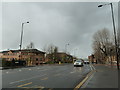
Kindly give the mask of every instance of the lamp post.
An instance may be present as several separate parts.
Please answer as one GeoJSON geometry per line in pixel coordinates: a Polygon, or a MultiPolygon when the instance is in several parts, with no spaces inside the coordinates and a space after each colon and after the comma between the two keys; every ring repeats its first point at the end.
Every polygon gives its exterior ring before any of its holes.
{"type": "Polygon", "coordinates": [[[76,51],[79,49],[75,49],[74,52],[74,58],[76,55],[76,51]]]}
{"type": "Polygon", "coordinates": [[[65,54],[66,52],[65,58],[67,61],[67,47],[69,44],[69,43],[65,45],[65,54]]]}
{"type": "Polygon", "coordinates": [[[21,35],[20,46],[20,51],[22,47],[22,43],[23,33],[24,24],[26,24],[30,22],[25,22],[23,23],[22,24],[21,35]]]}
{"type": "Polygon", "coordinates": [[[112,3],[108,3],[108,4],[99,5],[98,7],[101,7],[106,5],[110,5],[111,7],[112,19],[114,32],[115,45],[116,56],[117,66],[118,71],[119,69],[119,63],[118,56],[118,52],[117,45],[118,47],[117,42],[117,40],[116,35],[117,37],[116,33],[115,24],[114,15],[113,8],[113,4],[112,3]]]}
{"type": "Polygon", "coordinates": [[[65,52],[67,55],[67,46],[70,45],[69,43],[65,45],[65,52]]]}

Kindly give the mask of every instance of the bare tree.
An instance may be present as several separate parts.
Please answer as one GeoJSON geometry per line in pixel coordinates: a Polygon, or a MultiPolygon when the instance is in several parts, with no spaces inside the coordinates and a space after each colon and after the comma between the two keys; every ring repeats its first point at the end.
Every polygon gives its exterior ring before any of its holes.
{"type": "Polygon", "coordinates": [[[117,34],[117,42],[118,52],[118,56],[120,62],[120,29],[119,27],[117,34]]]}
{"type": "Polygon", "coordinates": [[[120,30],[118,30],[117,35],[118,47],[120,47],[120,30]]]}
{"type": "Polygon", "coordinates": [[[58,61],[58,47],[53,45],[49,45],[48,47],[44,47],[44,51],[46,51],[46,54],[49,54],[49,58],[55,62],[58,61]]]}
{"type": "Polygon", "coordinates": [[[26,49],[34,49],[35,47],[34,48],[34,43],[32,42],[31,41],[29,45],[27,45],[26,49]]]}
{"type": "Polygon", "coordinates": [[[100,30],[95,33],[93,37],[93,48],[95,56],[95,58],[96,58],[98,62],[105,63],[109,55],[110,57],[111,54],[111,50],[110,52],[112,45],[110,37],[110,33],[109,30],[108,30],[104,28],[103,30],[100,30]]]}

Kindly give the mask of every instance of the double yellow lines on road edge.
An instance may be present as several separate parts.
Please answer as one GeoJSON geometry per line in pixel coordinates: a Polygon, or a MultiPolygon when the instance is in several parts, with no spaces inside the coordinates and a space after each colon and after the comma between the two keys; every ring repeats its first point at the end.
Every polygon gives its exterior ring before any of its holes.
{"type": "Polygon", "coordinates": [[[22,87],[33,83],[31,82],[29,83],[27,83],[22,85],[16,86],[18,87],[22,87]]]}
{"type": "Polygon", "coordinates": [[[92,70],[92,71],[88,73],[84,79],[74,88],[74,90],[78,90],[87,80],[92,74],[92,73],[96,71],[94,70],[92,70]]]}

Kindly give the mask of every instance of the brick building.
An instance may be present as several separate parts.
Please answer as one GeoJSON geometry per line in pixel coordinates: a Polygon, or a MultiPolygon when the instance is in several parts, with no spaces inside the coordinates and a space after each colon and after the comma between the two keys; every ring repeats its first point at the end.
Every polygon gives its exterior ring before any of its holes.
{"type": "Polygon", "coordinates": [[[90,63],[97,63],[97,62],[93,54],[89,56],[88,55],[88,59],[90,63]]]}
{"type": "Polygon", "coordinates": [[[45,59],[46,62],[51,61],[55,61],[57,64],[59,61],[67,63],[68,62],[72,62],[73,60],[73,56],[65,53],[63,52],[59,52],[55,54],[47,54],[46,57],[46,61],[45,59]]]}
{"type": "Polygon", "coordinates": [[[45,58],[44,55],[45,53],[36,49],[24,49],[22,50],[12,50],[4,51],[0,52],[0,58],[1,58],[6,61],[16,61],[18,63],[17,61],[24,61],[27,67],[28,66],[35,65],[39,65],[41,63],[45,62],[45,58]]]}

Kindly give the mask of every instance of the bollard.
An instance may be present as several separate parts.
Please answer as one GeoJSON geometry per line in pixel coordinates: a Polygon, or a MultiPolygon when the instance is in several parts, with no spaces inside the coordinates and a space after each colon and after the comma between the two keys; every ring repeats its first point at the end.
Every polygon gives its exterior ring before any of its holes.
{"type": "Polygon", "coordinates": [[[60,64],[61,64],[60,60],[59,63],[60,64]]]}

